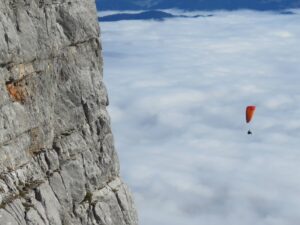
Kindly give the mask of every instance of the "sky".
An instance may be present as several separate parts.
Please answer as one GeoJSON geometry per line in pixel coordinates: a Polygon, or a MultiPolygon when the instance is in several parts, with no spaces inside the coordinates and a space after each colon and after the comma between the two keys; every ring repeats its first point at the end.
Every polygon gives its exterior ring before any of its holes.
{"type": "Polygon", "coordinates": [[[245,9],[268,10],[277,10],[291,8],[300,8],[300,0],[96,0],[96,3],[99,10],[115,10],[142,9],[146,10],[153,9],[160,9],[175,8],[185,10],[210,10],[225,9],[229,10],[236,9],[245,9]]]}
{"type": "Polygon", "coordinates": [[[121,164],[121,173],[123,178],[133,192],[139,216],[140,225],[271,225],[294,225],[300,222],[300,148],[300,91],[299,86],[300,63],[300,10],[293,15],[282,15],[269,12],[235,11],[231,12],[214,12],[214,17],[169,19],[162,22],[152,21],[125,21],[101,23],[104,63],[104,79],[106,83],[110,100],[109,109],[115,141],[121,164]],[[246,105],[256,105],[256,112],[250,125],[245,123],[245,109],[246,105]],[[252,130],[253,135],[247,135],[248,128],[252,130]]]}

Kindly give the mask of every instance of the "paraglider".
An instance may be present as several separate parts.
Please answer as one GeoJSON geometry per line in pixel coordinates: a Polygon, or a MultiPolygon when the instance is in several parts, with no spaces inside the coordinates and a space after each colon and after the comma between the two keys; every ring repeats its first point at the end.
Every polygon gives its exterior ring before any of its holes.
{"type": "MultiPolygon", "coordinates": [[[[256,106],[247,106],[246,109],[246,122],[249,123],[250,123],[254,115],[255,109],[256,111],[256,106]]],[[[249,129],[247,133],[248,133],[248,135],[252,134],[251,130],[249,129]]]]}

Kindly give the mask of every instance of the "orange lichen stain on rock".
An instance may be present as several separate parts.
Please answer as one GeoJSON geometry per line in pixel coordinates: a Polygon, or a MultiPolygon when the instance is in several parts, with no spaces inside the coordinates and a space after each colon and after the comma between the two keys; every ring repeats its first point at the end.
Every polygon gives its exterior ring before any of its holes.
{"type": "Polygon", "coordinates": [[[8,81],[10,82],[6,82],[6,88],[13,102],[14,101],[24,103],[26,98],[26,93],[24,87],[23,87],[16,82],[12,81],[8,81]]]}

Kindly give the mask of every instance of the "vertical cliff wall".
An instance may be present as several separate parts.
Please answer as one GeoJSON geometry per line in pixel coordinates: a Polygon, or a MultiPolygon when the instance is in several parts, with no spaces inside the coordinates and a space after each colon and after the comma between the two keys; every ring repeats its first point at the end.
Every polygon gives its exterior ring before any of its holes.
{"type": "Polygon", "coordinates": [[[101,44],[99,40],[99,29],[94,0],[0,0],[0,225],[81,225],[85,224],[102,225],[137,225],[137,217],[130,193],[119,177],[119,163],[114,147],[109,118],[106,109],[108,102],[107,94],[102,78],[102,67],[101,44]]]}

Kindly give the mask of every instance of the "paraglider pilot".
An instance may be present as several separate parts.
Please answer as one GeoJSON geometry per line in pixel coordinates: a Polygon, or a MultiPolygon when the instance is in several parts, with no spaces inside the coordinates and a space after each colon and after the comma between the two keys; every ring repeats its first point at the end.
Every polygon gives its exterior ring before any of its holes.
{"type": "MultiPolygon", "coordinates": [[[[254,106],[247,106],[246,109],[246,122],[249,123],[250,123],[251,119],[252,120],[254,113],[256,109],[256,107],[254,106]]],[[[252,133],[250,129],[249,129],[247,133],[249,135],[253,134],[252,133]]]]}

